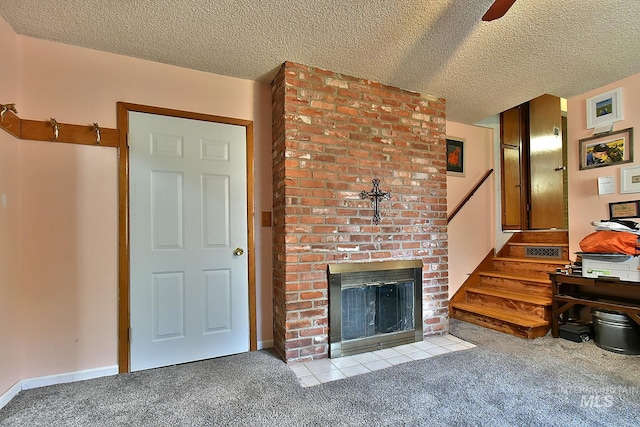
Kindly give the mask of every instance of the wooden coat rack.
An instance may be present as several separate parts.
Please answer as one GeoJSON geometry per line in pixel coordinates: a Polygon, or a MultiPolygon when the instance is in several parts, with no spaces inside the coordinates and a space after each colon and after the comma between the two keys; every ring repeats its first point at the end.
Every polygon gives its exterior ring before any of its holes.
{"type": "Polygon", "coordinates": [[[119,147],[120,141],[119,133],[117,129],[107,128],[100,128],[96,122],[91,125],[77,125],[73,124],[59,123],[53,117],[48,121],[42,121],[28,120],[19,118],[14,104],[0,104],[0,127],[17,138],[25,140],[33,140],[101,146],[114,147],[119,147]]]}

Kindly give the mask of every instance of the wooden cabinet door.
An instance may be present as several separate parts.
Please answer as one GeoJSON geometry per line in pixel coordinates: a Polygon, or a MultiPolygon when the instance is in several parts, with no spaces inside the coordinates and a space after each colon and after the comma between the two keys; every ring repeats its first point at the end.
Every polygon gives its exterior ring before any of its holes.
{"type": "Polygon", "coordinates": [[[522,175],[522,130],[521,107],[516,107],[501,113],[501,158],[502,174],[501,178],[502,184],[502,230],[520,230],[526,228],[526,194],[523,190],[522,175]]]}
{"type": "Polygon", "coordinates": [[[563,128],[559,97],[545,95],[501,113],[502,217],[502,230],[567,229],[566,201],[565,196],[566,185],[563,152],[563,128]]]}
{"type": "Polygon", "coordinates": [[[562,151],[562,119],[559,98],[551,95],[545,95],[529,101],[529,156],[530,178],[530,194],[529,229],[566,228],[566,224],[564,208],[564,171],[562,151]]]}

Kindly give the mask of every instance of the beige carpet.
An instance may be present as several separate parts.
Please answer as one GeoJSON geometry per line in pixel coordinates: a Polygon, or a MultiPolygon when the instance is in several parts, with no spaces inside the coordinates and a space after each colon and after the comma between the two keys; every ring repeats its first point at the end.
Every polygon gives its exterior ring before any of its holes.
{"type": "Polygon", "coordinates": [[[117,376],[41,388],[22,392],[0,411],[0,426],[428,426],[640,426],[640,357],[611,353],[596,347],[593,342],[575,343],[549,336],[528,341],[452,320],[451,333],[478,346],[473,349],[446,354],[312,387],[302,388],[296,376],[283,362],[264,351],[117,376]]]}

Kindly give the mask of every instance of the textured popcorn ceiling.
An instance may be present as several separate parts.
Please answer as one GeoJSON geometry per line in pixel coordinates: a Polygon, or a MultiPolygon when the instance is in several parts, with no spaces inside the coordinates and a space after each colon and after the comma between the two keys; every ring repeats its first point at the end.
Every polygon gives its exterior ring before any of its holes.
{"type": "Polygon", "coordinates": [[[18,34],[241,78],[269,82],[280,65],[288,60],[376,81],[416,92],[447,98],[447,119],[465,123],[476,122],[545,93],[568,98],[636,73],[640,72],[640,0],[518,0],[502,19],[486,23],[480,19],[493,0],[88,0],[0,0],[0,13],[18,34]]]}

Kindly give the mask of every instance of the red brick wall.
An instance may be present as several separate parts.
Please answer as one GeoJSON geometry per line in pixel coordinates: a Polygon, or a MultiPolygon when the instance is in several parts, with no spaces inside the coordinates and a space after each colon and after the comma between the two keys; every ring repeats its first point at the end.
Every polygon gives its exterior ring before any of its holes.
{"type": "Polygon", "coordinates": [[[373,82],[312,67],[285,62],[272,83],[273,136],[274,240],[274,343],[277,353],[287,362],[328,357],[328,286],[326,270],[328,263],[377,261],[397,259],[421,259],[423,263],[423,311],[425,336],[439,334],[448,331],[448,267],[447,263],[445,101],[373,82]],[[380,191],[391,191],[391,200],[381,202],[381,222],[373,225],[371,202],[358,197],[362,190],[371,191],[373,178],[380,178],[380,191]]]}

